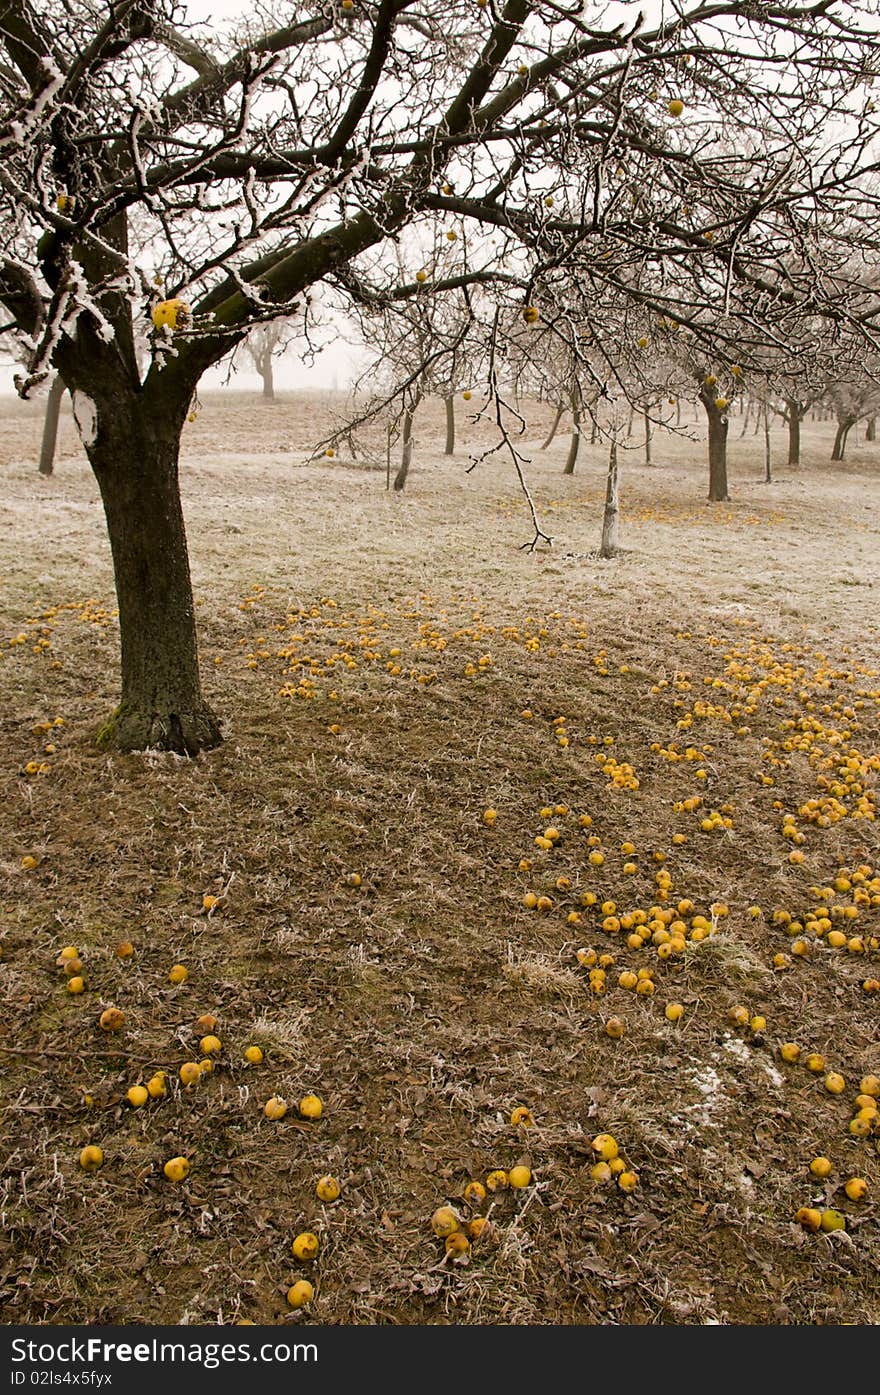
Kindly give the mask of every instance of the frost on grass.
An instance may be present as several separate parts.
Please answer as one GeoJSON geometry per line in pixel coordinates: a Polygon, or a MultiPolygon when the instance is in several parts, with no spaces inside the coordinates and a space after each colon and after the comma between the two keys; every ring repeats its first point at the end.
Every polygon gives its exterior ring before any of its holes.
{"type": "Polygon", "coordinates": [[[772,1063],[766,1059],[763,1053],[751,1050],[746,1042],[737,1037],[729,1037],[723,1043],[723,1050],[729,1055],[746,1066],[750,1065],[764,1074],[775,1088],[781,1088],[785,1083],[784,1078],[772,1063]]]}
{"type": "Polygon", "coordinates": [[[297,1058],[305,1052],[305,1031],[311,1015],[310,1010],[303,1010],[298,1013],[271,1018],[267,1016],[261,1016],[254,1022],[249,1034],[249,1041],[269,1052],[273,1052],[288,1059],[297,1058]]]}
{"type": "Polygon", "coordinates": [[[693,1117],[693,1124],[700,1127],[717,1125],[717,1117],[724,1109],[727,1103],[721,1077],[713,1067],[708,1065],[701,1065],[686,1072],[688,1082],[699,1095],[699,1099],[685,1107],[685,1114],[693,1117]]]}
{"type": "Polygon", "coordinates": [[[730,1037],[723,1044],[723,1049],[742,1063],[748,1063],[751,1059],[752,1053],[746,1043],[738,1038],[730,1037]]]}
{"type": "MultiPolygon", "coordinates": [[[[532,850],[536,811],[550,799],[589,809],[609,850],[637,829],[640,850],[668,847],[684,765],[658,764],[633,803],[613,801],[577,746],[591,732],[615,734],[637,758],[675,713],[638,699],[656,673],[634,674],[629,649],[655,654],[654,664],[728,681],[726,652],[752,638],[713,618],[719,647],[700,637],[706,601],[742,597],[751,559],[785,567],[789,585],[854,648],[840,671],[876,663],[852,605],[796,545],[820,507],[829,522],[815,547],[836,566],[865,484],[814,469],[809,494],[760,542],[744,520],[721,526],[699,506],[680,506],[659,547],[654,534],[660,475],[631,480],[643,563],[592,615],[593,639],[630,670],[587,685],[568,621],[551,620],[542,650],[523,648],[558,598],[558,580],[503,560],[510,520],[491,474],[459,496],[456,470],[430,449],[406,517],[376,536],[383,482],[364,472],[306,466],[292,490],[286,443],[303,444],[324,399],[292,400],[268,420],[241,393],[214,394],[190,436],[189,509],[211,598],[202,616],[238,732],[210,769],[160,762],[96,762],[81,735],[106,709],[114,684],[109,557],[95,543],[94,486],[72,425],[51,511],[33,509],[32,457],[40,404],[10,403],[2,443],[14,528],[3,534],[16,630],[52,625],[50,650],[23,642],[3,649],[8,788],[27,795],[2,802],[5,892],[0,994],[18,1056],[2,1058],[9,1099],[4,1203],[14,1312],[27,1321],[219,1321],[302,1322],[285,1308],[290,1226],[313,1227],[315,1178],[329,1169],[347,1179],[342,1203],[323,1216],[319,1322],[595,1323],[876,1321],[877,1238],[867,1208],[851,1207],[851,1241],[802,1235],[791,1217],[815,1192],[804,1167],[808,1142],[874,1175],[874,1140],[849,1140],[845,1105],[804,1070],[782,1066],[768,1048],[789,1037],[818,1048],[836,1041],[835,1061],[851,1083],[877,1066],[874,1002],[861,992],[866,957],[816,950],[782,975],[769,967],[786,929],[745,915],[748,904],[801,906],[807,887],[875,838],[867,823],[806,829],[815,864],[773,872],[784,846],[771,801],[797,807],[813,792],[813,766],[793,764],[766,795],[755,781],[765,727],[740,742],[719,738],[715,760],[737,812],[738,846],[696,834],[668,860],[680,896],[731,902],[714,935],[660,965],[654,999],[626,995],[609,973],[608,996],[595,1002],[573,955],[564,908],[524,921],[513,867],[532,850]],[[465,1182],[527,1155],[540,1189],[534,1201],[505,1192],[485,1204],[497,1232],[459,1265],[447,1262],[428,1221],[442,1200],[458,1205],[465,1182]],[[197,1088],[139,1113],[81,1105],[81,1090],[105,1083],[108,1102],[156,1060],[172,1070],[191,1054],[194,1015],[216,1010],[229,1053],[197,1088]],[[69,999],[55,958],[68,939],[84,948],[94,994],[132,1010],[128,1065],[107,1072],[92,1010],[69,999]],[[305,637],[294,649],[339,691],[339,703],[288,704],[275,698],[288,658],[272,652],[275,622],[305,637]],[[642,1178],[634,1198],[591,1181],[591,1137],[610,1130],[642,1178]],[[449,641],[429,659],[442,675],[432,687],[382,667],[389,644],[409,654],[424,624],[449,641]],[[152,1177],[172,1149],[193,1149],[192,1207],[152,1177]],[[765,1046],[730,1025],[733,1002],[768,1016],[765,1046]],[[318,1128],[299,1124],[292,1104],[313,1086],[328,1104],[318,1128]],[[76,1150],[95,1133],[108,1154],[104,1171],[84,1180],[76,1150]],[[235,873],[222,913],[192,921],[205,890],[235,873]],[[493,624],[494,674],[478,690],[462,669],[484,651],[493,624]],[[48,738],[59,748],[44,779],[18,779],[48,738]],[[565,756],[548,743],[548,723],[566,712],[573,744],[565,756]],[[261,1109],[276,1091],[292,1105],[285,1125],[270,1126],[261,1109]],[[626,1039],[612,1045],[600,1027],[608,1012],[627,1013],[626,1039]],[[166,987],[168,965],[191,954],[189,986],[166,987]],[[134,964],[116,960],[112,946],[126,937],[141,942],[134,964]],[[248,1043],[263,1045],[266,1061],[247,1071],[239,1057],[248,1043]],[[659,604],[692,634],[679,641],[657,618],[659,604]],[[536,1128],[511,1128],[512,1107],[530,1104],[536,1128]],[[333,494],[334,507],[316,533],[313,500],[333,494]],[[661,1009],[674,996],[688,1005],[674,1030],[661,1009]],[[33,730],[65,712],[69,735],[33,730]],[[53,545],[52,576],[38,581],[43,547],[53,545]],[[479,820],[489,802],[500,809],[494,832],[479,820]],[[690,585],[669,567],[674,543],[690,585]],[[349,867],[364,873],[360,889],[344,884],[349,867]],[[462,555],[475,576],[462,595],[462,555]],[[436,594],[423,599],[426,558],[436,594]]],[[[539,863],[548,892],[561,871],[603,895],[636,895],[613,852],[602,871],[587,871],[573,834],[539,863]]],[[[574,547],[586,551],[600,460],[584,456],[578,505],[565,514],[574,547]]],[[[802,706],[793,692],[777,710],[770,685],[767,732],[802,706]]],[[[655,958],[610,938],[621,970],[655,958]]],[[[425,403],[425,420],[442,439],[442,404],[425,403]]],[[[543,494],[555,493],[559,458],[543,466],[543,494]]],[[[875,749],[874,707],[859,716],[875,749]]],[[[583,907],[581,942],[597,913],[583,907]]],[[[828,679],[845,702],[849,683],[828,679]]]]}
{"type": "Polygon", "coordinates": [[[715,968],[727,983],[757,988],[760,983],[773,977],[771,972],[750,947],[730,931],[724,930],[696,944],[689,942],[686,947],[684,957],[686,963],[698,963],[703,970],[715,968]]]}
{"type": "Polygon", "coordinates": [[[502,974],[511,983],[533,991],[562,994],[570,997],[583,993],[583,984],[576,974],[565,968],[561,968],[550,958],[522,954],[508,943],[506,959],[502,966],[502,974]]]}

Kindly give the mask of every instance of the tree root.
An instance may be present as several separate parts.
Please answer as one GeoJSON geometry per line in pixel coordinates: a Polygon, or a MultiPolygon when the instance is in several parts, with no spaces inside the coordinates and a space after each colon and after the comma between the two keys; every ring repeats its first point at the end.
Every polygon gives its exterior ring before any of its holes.
{"type": "Polygon", "coordinates": [[[100,747],[125,752],[152,750],[168,751],[183,756],[197,756],[201,751],[215,748],[223,741],[218,720],[207,705],[201,705],[195,711],[182,712],[168,711],[158,712],[152,707],[139,707],[130,703],[123,703],[96,735],[96,742],[100,747]]]}

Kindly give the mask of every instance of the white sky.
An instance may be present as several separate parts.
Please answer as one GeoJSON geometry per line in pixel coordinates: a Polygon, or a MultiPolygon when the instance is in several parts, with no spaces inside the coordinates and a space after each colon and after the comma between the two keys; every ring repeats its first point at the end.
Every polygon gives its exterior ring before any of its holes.
{"type": "MultiPolygon", "coordinates": [[[[275,359],[274,376],[276,390],[302,389],[346,389],[358,372],[358,361],[356,350],[339,340],[316,356],[314,364],[307,366],[297,360],[296,343],[283,357],[275,359]]],[[[258,375],[246,370],[244,362],[231,380],[231,385],[245,389],[258,388],[261,382],[258,375]]],[[[222,386],[226,377],[226,365],[207,372],[201,380],[201,386],[208,390],[222,386]]]]}
{"type": "MultiPolygon", "coordinates": [[[[299,363],[293,349],[283,358],[276,360],[274,375],[276,389],[280,391],[300,389],[318,390],[347,388],[359,370],[355,350],[343,343],[335,343],[322,352],[311,367],[299,363]]],[[[235,374],[230,385],[243,390],[258,390],[262,383],[257,374],[245,371],[243,366],[241,371],[235,374]]],[[[223,366],[205,373],[200,385],[207,390],[222,387],[227,369],[223,366]]],[[[0,364],[0,393],[13,393],[13,365],[0,364]]]]}

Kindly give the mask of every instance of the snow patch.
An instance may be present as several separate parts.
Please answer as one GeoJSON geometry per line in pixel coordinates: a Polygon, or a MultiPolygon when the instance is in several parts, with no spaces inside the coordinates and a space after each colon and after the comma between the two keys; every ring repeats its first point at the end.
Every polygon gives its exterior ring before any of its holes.
{"type": "Polygon", "coordinates": [[[685,1114],[695,1116],[699,1125],[710,1126],[714,1121],[713,1116],[723,1105],[723,1084],[720,1076],[710,1065],[688,1071],[687,1080],[702,1096],[702,1100],[685,1107],[685,1114]]]}
{"type": "Polygon", "coordinates": [[[721,1086],[721,1079],[715,1070],[711,1067],[706,1067],[702,1074],[695,1072],[691,1073],[692,1082],[699,1091],[706,1096],[713,1096],[721,1086]]]}
{"type": "Polygon", "coordinates": [[[773,1064],[767,1061],[761,1059],[761,1064],[765,1072],[775,1087],[780,1088],[784,1085],[784,1077],[776,1068],[773,1064]]]}
{"type": "Polygon", "coordinates": [[[723,1050],[740,1062],[757,1066],[763,1071],[776,1088],[781,1088],[784,1084],[784,1078],[772,1063],[759,1053],[754,1053],[744,1041],[738,1038],[728,1038],[723,1043],[723,1050]]]}

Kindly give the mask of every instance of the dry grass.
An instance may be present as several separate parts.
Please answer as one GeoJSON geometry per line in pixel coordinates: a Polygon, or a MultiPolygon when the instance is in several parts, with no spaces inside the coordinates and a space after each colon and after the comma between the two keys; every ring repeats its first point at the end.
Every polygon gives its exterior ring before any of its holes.
{"type": "MultiPolygon", "coordinates": [[[[588,449],[572,480],[560,475],[566,442],[534,457],[531,473],[554,551],[529,556],[526,510],[500,465],[465,475],[466,445],[489,441],[488,428],[464,424],[461,458],[442,460],[440,412],[425,411],[410,487],[396,498],[365,462],[306,463],[315,436],[341,407],[335,399],[290,399],[271,408],[233,395],[211,397],[186,439],[183,473],[207,689],[227,721],[225,746],[197,762],[98,754],[89,737],[115,701],[117,640],[107,547],[97,493],[65,421],[56,477],[36,477],[37,412],[4,405],[4,498],[0,538],[4,583],[0,997],[12,1047],[2,1055],[5,1116],[0,1295],[7,1322],[533,1323],[878,1322],[877,1149],[846,1132],[860,1075],[879,1070],[877,1002],[860,984],[878,973],[880,909],[858,908],[864,955],[817,943],[781,974],[769,962],[790,938],[770,917],[776,906],[800,915],[840,869],[879,863],[877,822],[849,817],[819,829],[797,813],[851,751],[865,801],[877,784],[879,523],[864,502],[877,456],[857,442],[848,470],[825,466],[831,428],[811,428],[804,468],[764,486],[753,440],[732,440],[733,504],[705,505],[701,443],[660,436],[654,469],[625,462],[623,556],[613,564],[595,560],[602,481],[600,452],[588,449]],[[601,931],[599,911],[579,904],[586,889],[627,909],[655,902],[658,849],[673,879],[671,899],[730,906],[711,937],[664,962],[601,931]],[[494,1237],[457,1265],[445,1260],[428,1222],[437,1204],[459,1204],[466,1180],[526,1160],[536,1183],[493,1204],[494,1237]],[[591,1137],[611,1130],[641,1179],[633,1198],[590,1181],[591,1137]],[[297,1268],[289,1243],[305,1227],[322,1235],[315,1306],[292,1315],[283,1298],[297,1268]],[[176,1069],[196,1051],[195,1017],[217,1014],[225,1055],[192,1091],[176,1086],[176,1069]],[[786,1038],[823,1053],[848,1081],[840,1099],[775,1050],[786,1038]],[[260,1106],[276,1091],[294,1102],[311,1089],[325,1100],[321,1121],[268,1123],[260,1106]],[[816,1197],[847,1212],[847,1232],[808,1237],[792,1217],[816,1197]],[[126,1088],[163,1066],[175,1083],[169,1098],[135,1112],[123,1103],[126,1088]],[[574,950],[585,944],[616,955],[605,996],[592,995],[574,950]],[[732,805],[732,829],[708,832],[674,804],[697,793],[709,809],[732,805]],[[82,950],[88,991],[72,998],[54,959],[67,942],[82,950]],[[654,965],[657,993],[645,999],[616,986],[621,967],[654,965]],[[639,789],[609,788],[596,754],[633,765],[639,789]],[[761,1038],[731,1027],[728,1008],[741,1001],[769,1022],[761,1038]],[[161,1163],[183,1151],[194,1164],[185,1187],[165,1182],[161,1163]],[[112,1002],[128,1017],[118,1042],[97,1029],[99,1011],[112,1002]],[[322,1207],[313,1185],[328,1170],[344,1182],[340,1202],[322,1207]],[[803,866],[789,863],[783,813],[805,832],[803,866]],[[562,837],[552,853],[533,845],[555,804],[562,837]],[[856,1172],[872,1185],[868,1202],[850,1204],[838,1188],[856,1172]],[[86,1141],[104,1148],[105,1166],[87,1177],[76,1164],[86,1141]],[[836,1163],[829,1184],[815,1184],[806,1166],[821,1151],[836,1163]],[[517,1132],[508,1117],[517,1102],[531,1105],[537,1126],[517,1132]],[[545,916],[521,905],[530,887],[554,897],[545,916]],[[811,746],[793,750],[790,725],[814,720],[811,746]],[[626,1036],[614,1043],[601,1030],[611,1012],[626,1018],[626,1036]],[[253,1041],[267,1052],[263,1066],[245,1068],[241,1051],[253,1041]],[[635,843],[638,873],[624,876],[623,840],[635,843]],[[600,837],[605,865],[588,864],[588,835],[600,837]],[[686,1006],[678,1027],[662,1015],[672,998],[686,1006]],[[137,945],[130,964],[113,953],[121,938],[137,945]],[[167,982],[173,962],[190,969],[184,986],[167,982]],[[668,760],[671,742],[699,758],[668,760]],[[561,715],[570,744],[553,737],[561,715]]],[[[529,440],[539,443],[550,412],[532,408],[529,440]]]]}

